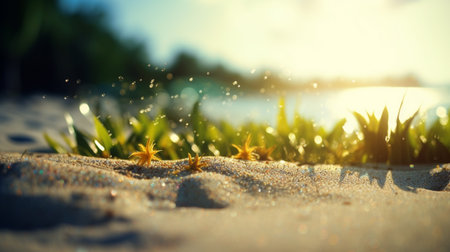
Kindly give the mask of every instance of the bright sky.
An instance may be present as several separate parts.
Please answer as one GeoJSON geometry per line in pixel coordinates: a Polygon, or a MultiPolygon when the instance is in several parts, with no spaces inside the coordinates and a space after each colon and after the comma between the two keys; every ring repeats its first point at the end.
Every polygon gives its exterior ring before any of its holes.
{"type": "Polygon", "coordinates": [[[170,63],[174,56],[183,49],[192,51],[210,62],[222,62],[235,69],[247,72],[254,68],[258,70],[272,69],[291,74],[293,78],[330,77],[340,76],[352,78],[367,77],[401,76],[412,72],[427,84],[450,84],[450,0],[277,0],[155,0],[151,1],[139,0],[61,0],[67,8],[82,6],[88,8],[98,4],[105,7],[110,16],[112,25],[122,36],[138,38],[148,44],[152,61],[166,62],[170,63]]]}

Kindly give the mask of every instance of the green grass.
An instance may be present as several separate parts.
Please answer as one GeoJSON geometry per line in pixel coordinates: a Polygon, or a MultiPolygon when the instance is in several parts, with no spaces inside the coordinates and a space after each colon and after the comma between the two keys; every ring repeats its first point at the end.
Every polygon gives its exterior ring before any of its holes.
{"type": "Polygon", "coordinates": [[[186,158],[189,153],[197,153],[201,155],[231,156],[237,152],[231,144],[241,145],[249,134],[253,135],[251,145],[269,147],[276,146],[272,156],[273,160],[283,160],[302,163],[358,164],[367,162],[376,163],[401,164],[450,162],[450,122],[444,125],[437,120],[427,129],[423,121],[414,124],[418,111],[402,123],[399,119],[400,107],[397,117],[397,125],[391,133],[388,128],[389,113],[386,107],[379,119],[373,114],[367,114],[367,118],[357,112],[353,113],[359,125],[363,138],[358,138],[356,133],[348,134],[342,129],[346,119],[339,120],[330,131],[303,117],[296,110],[292,124],[288,124],[284,106],[285,102],[282,97],[279,102],[279,111],[277,117],[277,124],[274,129],[268,125],[259,123],[248,123],[239,127],[234,127],[227,121],[213,122],[209,120],[201,113],[199,103],[195,103],[192,109],[188,127],[175,131],[169,126],[170,122],[163,112],[152,118],[141,112],[136,117],[120,118],[105,117],[101,115],[93,118],[95,129],[95,135],[91,135],[78,129],[75,125],[69,125],[69,134],[61,134],[66,145],[61,144],[46,134],[43,134],[50,147],[57,153],[75,153],[81,155],[125,159],[149,138],[156,143],[156,149],[162,150],[158,155],[163,159],[175,159],[186,158]]]}

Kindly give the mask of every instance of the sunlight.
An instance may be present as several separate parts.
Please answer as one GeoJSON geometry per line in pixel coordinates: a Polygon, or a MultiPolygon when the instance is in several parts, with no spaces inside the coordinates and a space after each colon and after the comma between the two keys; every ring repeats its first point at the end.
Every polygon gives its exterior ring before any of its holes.
{"type": "MultiPolygon", "coordinates": [[[[402,122],[414,114],[419,108],[421,113],[435,106],[438,99],[437,93],[425,88],[419,88],[367,87],[361,88],[349,89],[342,92],[333,100],[332,104],[334,104],[331,112],[336,116],[345,117],[347,120],[344,130],[349,133],[359,128],[353,116],[350,112],[355,111],[363,115],[370,113],[375,113],[376,117],[379,118],[385,105],[389,112],[389,129],[395,128],[397,115],[401,101],[405,96],[403,105],[399,117],[402,122]]],[[[418,115],[424,116],[422,113],[418,115]]]]}
{"type": "MultiPolygon", "coordinates": [[[[227,1],[207,0],[197,0],[189,1],[179,0],[177,1],[115,1],[110,5],[106,4],[114,14],[112,24],[123,37],[131,35],[141,38],[152,51],[152,59],[165,63],[173,59],[180,50],[188,50],[196,53],[201,52],[202,57],[213,62],[219,60],[235,70],[245,72],[253,68],[292,72],[291,78],[337,77],[342,76],[352,78],[376,78],[392,75],[403,75],[413,73],[426,83],[437,84],[446,84],[450,79],[450,73],[447,68],[450,57],[450,28],[450,16],[447,12],[450,7],[450,0],[414,0],[316,0],[293,0],[277,1],[267,0],[251,1],[231,0],[227,1]]],[[[63,5],[69,9],[76,8],[74,1],[92,5],[93,0],[63,0],[63,5]]]]}

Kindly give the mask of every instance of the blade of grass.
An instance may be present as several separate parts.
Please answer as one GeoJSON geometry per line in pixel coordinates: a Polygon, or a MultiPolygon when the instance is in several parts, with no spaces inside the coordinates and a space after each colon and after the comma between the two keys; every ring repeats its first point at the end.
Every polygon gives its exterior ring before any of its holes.
{"type": "Polygon", "coordinates": [[[58,143],[53,139],[46,133],[44,133],[44,138],[49,146],[51,147],[51,149],[57,153],[61,153],[64,154],[68,152],[65,148],[64,148],[58,143]]]}
{"type": "Polygon", "coordinates": [[[98,118],[94,116],[94,123],[97,134],[101,144],[102,144],[105,149],[105,151],[109,153],[112,146],[112,140],[108,132],[104,126],[98,118]]]}
{"type": "Polygon", "coordinates": [[[90,139],[85,134],[80,131],[74,126],[73,128],[75,136],[75,141],[76,139],[78,153],[81,155],[90,156],[96,156],[96,155],[95,151],[91,148],[87,140],[88,139],[90,139]]]}

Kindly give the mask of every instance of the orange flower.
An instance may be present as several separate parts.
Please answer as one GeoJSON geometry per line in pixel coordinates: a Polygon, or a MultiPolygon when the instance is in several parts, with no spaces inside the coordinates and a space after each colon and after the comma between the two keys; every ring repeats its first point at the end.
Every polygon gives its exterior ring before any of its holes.
{"type": "Polygon", "coordinates": [[[129,158],[132,158],[137,157],[138,161],[137,162],[138,165],[142,165],[147,164],[145,165],[149,166],[151,161],[154,160],[159,160],[161,159],[154,155],[159,152],[161,151],[159,150],[154,150],[154,144],[153,142],[150,146],[150,139],[148,139],[145,147],[141,144],[139,144],[139,149],[140,147],[141,151],[137,151],[132,153],[129,158]]]}
{"type": "MultiPolygon", "coordinates": [[[[188,154],[189,161],[188,165],[184,166],[185,170],[188,170],[192,172],[201,172],[204,170],[200,169],[205,166],[207,165],[205,163],[201,163],[201,157],[199,157],[197,153],[193,161],[189,152],[188,154]]],[[[181,171],[179,170],[172,173],[175,175],[176,175],[180,173],[181,171]]]]}
{"type": "Polygon", "coordinates": [[[238,150],[238,152],[237,154],[232,156],[233,158],[247,160],[255,160],[255,159],[253,151],[257,148],[255,147],[251,147],[249,146],[251,141],[251,135],[249,134],[243,146],[241,147],[238,146],[234,144],[231,145],[238,150]]]}

